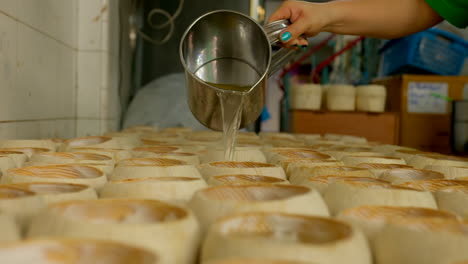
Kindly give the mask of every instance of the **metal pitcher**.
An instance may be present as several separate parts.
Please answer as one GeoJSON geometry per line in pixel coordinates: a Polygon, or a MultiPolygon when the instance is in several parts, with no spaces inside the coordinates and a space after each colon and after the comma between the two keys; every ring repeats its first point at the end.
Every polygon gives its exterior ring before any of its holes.
{"type": "MultiPolygon", "coordinates": [[[[200,17],[192,23],[183,35],[180,45],[180,56],[182,64],[185,70],[188,101],[189,106],[193,114],[204,126],[216,130],[222,130],[223,126],[220,101],[217,94],[226,90],[214,86],[208,83],[229,85],[248,86],[252,87],[245,96],[242,111],[241,128],[255,121],[260,115],[264,105],[264,97],[268,75],[277,71],[296,51],[288,49],[281,49],[272,56],[271,45],[278,42],[278,34],[290,24],[287,20],[276,21],[263,27],[251,18],[241,13],[225,10],[221,10],[208,13],[200,17]]],[[[237,91],[228,91],[234,94],[241,94],[237,91]]]]}

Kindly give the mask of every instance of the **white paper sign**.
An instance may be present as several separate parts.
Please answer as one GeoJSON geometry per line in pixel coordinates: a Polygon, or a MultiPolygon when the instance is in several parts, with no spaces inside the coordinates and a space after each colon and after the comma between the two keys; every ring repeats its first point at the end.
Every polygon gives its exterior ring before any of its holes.
{"type": "Polygon", "coordinates": [[[409,113],[434,113],[443,114],[447,113],[447,100],[445,99],[448,95],[448,83],[424,82],[410,82],[408,85],[407,95],[408,99],[408,103],[407,108],[409,113]]]}

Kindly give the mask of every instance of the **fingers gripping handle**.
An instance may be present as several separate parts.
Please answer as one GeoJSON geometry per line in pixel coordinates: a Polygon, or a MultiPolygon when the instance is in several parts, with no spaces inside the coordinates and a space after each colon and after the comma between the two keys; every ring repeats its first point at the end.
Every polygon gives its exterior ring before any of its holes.
{"type": "MultiPolygon", "coordinates": [[[[284,19],[282,20],[275,21],[264,26],[264,29],[268,37],[270,44],[273,45],[279,42],[279,35],[281,31],[288,27],[291,23],[287,20],[284,19]]],[[[271,64],[269,70],[269,74],[272,74],[278,71],[287,61],[291,59],[291,58],[297,51],[283,48],[278,51],[272,56],[271,64]]]]}

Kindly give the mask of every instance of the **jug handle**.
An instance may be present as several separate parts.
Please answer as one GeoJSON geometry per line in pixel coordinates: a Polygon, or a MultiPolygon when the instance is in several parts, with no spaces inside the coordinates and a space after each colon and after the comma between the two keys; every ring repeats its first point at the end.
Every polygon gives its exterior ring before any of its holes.
{"type": "MultiPolygon", "coordinates": [[[[295,50],[285,48],[281,48],[280,50],[275,53],[272,57],[270,65],[268,72],[269,75],[273,74],[279,70],[296,52],[295,50]]],[[[289,20],[284,19],[282,20],[278,20],[268,24],[263,27],[267,35],[270,45],[273,45],[280,41],[278,37],[280,32],[286,28],[291,24],[289,20]]]]}

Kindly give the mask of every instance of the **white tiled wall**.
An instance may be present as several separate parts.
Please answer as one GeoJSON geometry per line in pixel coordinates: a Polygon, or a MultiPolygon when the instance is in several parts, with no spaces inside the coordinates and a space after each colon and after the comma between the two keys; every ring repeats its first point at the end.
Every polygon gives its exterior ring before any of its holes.
{"type": "Polygon", "coordinates": [[[118,90],[118,56],[117,51],[118,41],[117,0],[0,0],[0,138],[30,138],[69,137],[98,134],[117,129],[119,117],[118,90]]]}

